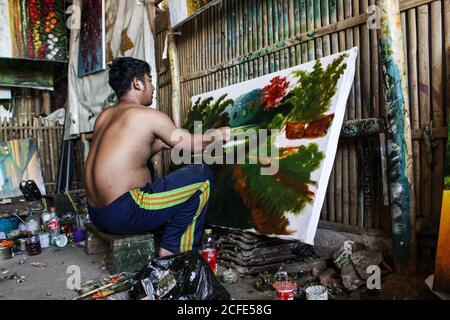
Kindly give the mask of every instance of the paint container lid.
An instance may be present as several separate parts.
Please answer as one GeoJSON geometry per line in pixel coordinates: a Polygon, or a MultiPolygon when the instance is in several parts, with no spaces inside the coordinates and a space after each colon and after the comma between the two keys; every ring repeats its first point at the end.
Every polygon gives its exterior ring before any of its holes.
{"type": "Polygon", "coordinates": [[[55,238],[54,242],[57,247],[61,248],[65,247],[68,243],[68,238],[63,234],[62,234],[55,238]]]}
{"type": "Polygon", "coordinates": [[[273,284],[274,289],[277,291],[290,291],[295,290],[299,287],[298,286],[296,282],[288,281],[278,281],[273,284]]]}
{"type": "Polygon", "coordinates": [[[13,246],[14,242],[10,240],[8,240],[0,242],[0,247],[8,247],[13,246]]]}

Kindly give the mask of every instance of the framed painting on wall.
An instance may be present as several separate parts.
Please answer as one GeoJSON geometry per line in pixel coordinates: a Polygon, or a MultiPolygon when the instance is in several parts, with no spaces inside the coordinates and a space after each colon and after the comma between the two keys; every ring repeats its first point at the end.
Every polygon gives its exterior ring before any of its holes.
{"type": "Polygon", "coordinates": [[[105,0],[82,0],[81,17],[81,24],[78,59],[78,77],[83,77],[106,69],[105,28],[105,0]]]}
{"type": "Polygon", "coordinates": [[[53,71],[51,63],[44,62],[38,63],[34,61],[11,59],[0,59],[0,86],[17,87],[31,88],[54,91],[53,82],[53,71]]]}
{"type": "Polygon", "coordinates": [[[58,61],[63,62],[67,62],[67,55],[65,13],[65,2],[58,0],[0,0],[0,58],[7,58],[58,61]]]}

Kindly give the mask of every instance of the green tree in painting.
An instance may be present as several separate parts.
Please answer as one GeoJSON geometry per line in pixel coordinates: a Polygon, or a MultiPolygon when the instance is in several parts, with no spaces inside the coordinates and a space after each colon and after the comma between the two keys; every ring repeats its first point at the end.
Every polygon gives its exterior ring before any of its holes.
{"type": "Polygon", "coordinates": [[[194,124],[195,121],[202,121],[202,126],[203,132],[209,129],[216,128],[228,125],[230,120],[227,112],[224,112],[226,108],[234,103],[232,99],[227,99],[226,101],[227,94],[220,96],[213,104],[214,97],[210,97],[203,100],[200,98],[197,99],[194,104],[191,103],[189,107],[188,114],[184,123],[182,127],[193,133],[195,129],[194,124]]]}
{"type": "Polygon", "coordinates": [[[290,110],[289,114],[276,114],[269,125],[270,128],[282,129],[288,121],[310,122],[322,117],[328,112],[331,105],[331,100],[336,93],[338,81],[346,69],[347,65],[343,61],[348,56],[344,54],[337,58],[324,69],[322,63],[318,59],[311,72],[302,70],[294,71],[293,74],[298,80],[296,85],[286,95],[279,107],[290,110]]]}
{"type": "Polygon", "coordinates": [[[318,144],[312,143],[307,146],[295,148],[286,148],[280,150],[279,162],[279,172],[274,175],[260,175],[262,164],[252,165],[253,164],[238,165],[234,172],[235,186],[236,190],[240,193],[245,204],[251,210],[253,222],[257,231],[267,234],[288,234],[291,232],[287,228],[288,222],[285,216],[285,212],[291,212],[295,214],[300,214],[306,205],[314,200],[314,193],[310,191],[310,186],[318,183],[311,180],[311,174],[320,167],[320,165],[325,156],[319,149],[318,144]]]}

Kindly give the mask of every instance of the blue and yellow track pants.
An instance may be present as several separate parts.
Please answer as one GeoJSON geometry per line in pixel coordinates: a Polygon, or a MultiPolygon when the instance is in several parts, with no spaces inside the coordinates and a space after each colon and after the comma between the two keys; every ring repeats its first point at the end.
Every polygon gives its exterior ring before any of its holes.
{"type": "Polygon", "coordinates": [[[184,167],[142,188],[129,191],[104,208],[98,209],[89,206],[89,214],[92,222],[101,230],[112,234],[123,235],[143,233],[154,230],[167,223],[161,242],[160,247],[175,253],[197,250],[200,245],[211,189],[213,174],[210,168],[203,164],[197,164],[184,167]]]}

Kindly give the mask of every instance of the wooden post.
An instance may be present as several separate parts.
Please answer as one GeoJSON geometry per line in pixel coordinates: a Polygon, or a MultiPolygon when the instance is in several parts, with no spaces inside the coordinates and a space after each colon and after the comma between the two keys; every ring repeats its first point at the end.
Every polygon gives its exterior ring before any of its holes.
{"type": "MultiPolygon", "coordinates": [[[[447,181],[444,185],[440,223],[439,237],[438,242],[436,256],[435,272],[433,286],[433,290],[450,293],[450,255],[448,254],[450,249],[450,182],[448,181],[450,178],[450,140],[449,138],[447,147],[448,151],[447,151],[445,176],[447,181]]],[[[447,98],[450,98],[450,35],[447,31],[445,34],[444,43],[446,67],[446,82],[447,98]]],[[[449,30],[450,26],[450,0],[445,0],[443,4],[444,30],[449,30]]],[[[448,136],[450,139],[450,110],[447,110],[448,118],[448,136]]]]}
{"type": "Polygon", "coordinates": [[[46,115],[50,115],[51,111],[50,96],[50,95],[49,91],[43,91],[42,94],[42,112],[46,114],[46,115]]]}
{"type": "Polygon", "coordinates": [[[389,172],[390,194],[390,202],[393,236],[394,260],[397,272],[403,274],[412,274],[416,272],[416,247],[415,214],[414,176],[413,167],[412,140],[409,113],[409,103],[407,87],[406,70],[399,4],[399,0],[378,0],[381,11],[380,46],[385,105],[387,117],[387,149],[389,172]]]}
{"type": "Polygon", "coordinates": [[[170,70],[172,87],[172,93],[171,97],[172,103],[172,117],[176,126],[179,128],[181,127],[181,99],[180,70],[179,63],[178,50],[176,44],[175,35],[170,27],[168,35],[168,50],[170,66],[170,70]]]}
{"type": "MultiPolygon", "coordinates": [[[[154,39],[155,43],[155,47],[153,48],[156,48],[156,43],[157,39],[156,32],[156,5],[155,1],[148,1],[147,4],[147,11],[150,24],[151,31],[153,34],[154,39]]],[[[153,165],[159,176],[163,176],[163,158],[162,153],[158,153],[152,160],[153,165]]],[[[159,88],[158,90],[159,85],[157,85],[156,93],[158,97],[157,101],[158,105],[157,104],[157,109],[160,109],[159,102],[160,104],[159,93],[159,88]]],[[[157,80],[156,78],[155,81],[157,80]]]]}

